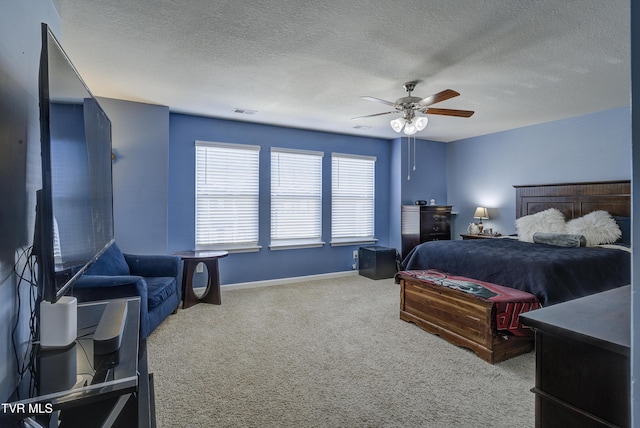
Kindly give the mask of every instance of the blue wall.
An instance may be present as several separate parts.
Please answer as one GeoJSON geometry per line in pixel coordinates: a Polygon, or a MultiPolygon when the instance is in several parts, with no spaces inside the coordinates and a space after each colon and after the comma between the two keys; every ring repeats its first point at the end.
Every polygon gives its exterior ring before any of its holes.
{"type": "Polygon", "coordinates": [[[484,221],[485,226],[506,234],[515,233],[515,185],[631,179],[631,132],[630,109],[625,107],[482,136],[449,143],[447,147],[447,199],[459,213],[454,222],[453,236],[465,233],[469,223],[476,221],[472,217],[476,205],[488,207],[490,220],[484,221]]]}
{"type": "Polygon", "coordinates": [[[331,190],[331,152],[376,156],[376,227],[375,234],[379,245],[389,246],[390,180],[392,144],[386,140],[351,136],[194,116],[181,114],[170,114],[169,181],[169,252],[194,249],[195,211],[195,145],[195,140],[260,145],[260,205],[259,244],[263,247],[259,252],[231,254],[220,262],[222,285],[352,270],[353,251],[358,245],[333,247],[329,244],[331,233],[330,210],[331,190]],[[325,153],[323,164],[323,240],[327,243],[321,248],[310,248],[272,251],[268,248],[270,240],[270,204],[269,200],[270,164],[270,147],[277,147],[321,151],[325,153]]]}
{"type": "MultiPolygon", "coordinates": [[[[125,196],[132,191],[127,188],[151,171],[161,178],[166,173],[166,205],[162,196],[165,184],[164,179],[138,186],[157,194],[143,209],[161,217],[167,209],[167,227],[146,225],[148,234],[158,237],[168,234],[166,249],[161,242],[148,246],[145,252],[170,253],[194,248],[194,141],[199,140],[261,145],[261,194],[260,243],[263,247],[258,253],[234,253],[220,263],[222,284],[230,284],[352,270],[352,251],[358,246],[332,247],[327,243],[323,248],[271,251],[269,247],[269,147],[281,147],[324,151],[325,155],[323,172],[324,182],[324,240],[330,241],[330,152],[340,152],[377,156],[376,209],[376,235],[379,245],[400,248],[400,205],[413,203],[417,199],[436,199],[437,204],[450,204],[459,215],[454,216],[453,237],[465,232],[475,206],[488,206],[491,219],[485,222],[486,226],[505,233],[513,233],[515,216],[515,184],[533,184],[603,180],[628,179],[631,173],[629,108],[619,108],[588,115],[447,143],[416,140],[416,170],[408,174],[413,165],[413,148],[408,149],[406,137],[390,141],[172,113],[168,115],[168,170],[163,170],[162,162],[150,162],[145,155],[164,151],[163,144],[148,144],[141,149],[135,141],[122,147],[123,160],[135,153],[135,166],[127,172],[114,163],[114,180],[121,182],[120,190],[125,196]]],[[[129,216],[116,215],[116,236],[127,237],[139,233],[144,218],[135,207],[141,202],[131,195],[119,198],[127,200],[129,216]]],[[[128,102],[127,116],[132,124],[139,122],[134,119],[128,102]]],[[[149,126],[136,125],[142,130],[149,126]]],[[[125,251],[133,251],[124,244],[125,251]]]]}
{"type": "Polygon", "coordinates": [[[391,238],[389,247],[401,249],[401,205],[414,205],[416,200],[426,200],[435,199],[438,205],[447,205],[446,183],[447,177],[447,143],[416,139],[415,148],[413,141],[409,144],[407,136],[392,140],[392,173],[390,178],[391,200],[391,212],[389,217],[391,238]]]}
{"type": "Polygon", "coordinates": [[[400,174],[401,204],[406,205],[414,205],[416,200],[428,200],[435,199],[437,205],[447,205],[446,183],[447,171],[446,156],[447,150],[447,143],[416,139],[415,147],[413,141],[409,145],[407,136],[393,141],[399,146],[400,160],[400,174]]]}
{"type": "Polygon", "coordinates": [[[25,258],[16,259],[31,243],[35,221],[35,191],[41,187],[41,171],[38,96],[38,69],[41,46],[41,23],[46,21],[59,36],[61,24],[59,16],[50,0],[33,0],[26,2],[2,2],[0,17],[0,325],[0,400],[4,403],[17,383],[18,378],[16,361],[13,353],[12,330],[18,321],[16,340],[20,353],[28,340],[28,326],[29,310],[27,286],[21,286],[22,303],[18,320],[17,289],[18,279],[13,273],[15,263],[19,272],[25,258]]]}

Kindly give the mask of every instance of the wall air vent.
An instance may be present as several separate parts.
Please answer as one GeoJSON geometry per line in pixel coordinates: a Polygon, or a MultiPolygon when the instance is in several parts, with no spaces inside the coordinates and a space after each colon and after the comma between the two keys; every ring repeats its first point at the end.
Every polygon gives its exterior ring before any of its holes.
{"type": "Polygon", "coordinates": [[[352,128],[357,129],[369,129],[372,127],[370,126],[361,125],[357,125],[352,128]]]}

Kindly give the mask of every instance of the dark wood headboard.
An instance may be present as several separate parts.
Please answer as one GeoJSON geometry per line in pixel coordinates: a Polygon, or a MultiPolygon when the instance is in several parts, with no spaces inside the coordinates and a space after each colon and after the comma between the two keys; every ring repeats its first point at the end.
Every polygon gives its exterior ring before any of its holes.
{"type": "Polygon", "coordinates": [[[631,213],[631,183],[628,179],[624,181],[616,181],[535,185],[515,185],[516,191],[516,218],[536,213],[551,208],[557,208],[564,214],[566,219],[576,218],[593,211],[600,210],[608,211],[612,215],[630,217],[631,213]]]}

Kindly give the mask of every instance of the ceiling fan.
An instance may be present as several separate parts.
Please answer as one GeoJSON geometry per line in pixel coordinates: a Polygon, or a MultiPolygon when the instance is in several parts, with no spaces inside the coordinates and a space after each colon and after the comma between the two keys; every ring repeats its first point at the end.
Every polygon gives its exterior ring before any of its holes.
{"type": "Polygon", "coordinates": [[[429,108],[429,106],[455,97],[461,95],[450,88],[425,98],[416,97],[411,95],[418,81],[411,81],[404,83],[403,88],[407,91],[408,96],[400,98],[393,102],[370,96],[363,96],[359,98],[369,101],[381,103],[392,107],[396,110],[351,118],[354,120],[384,115],[399,112],[403,114],[402,118],[395,119],[391,121],[391,126],[396,132],[400,132],[403,128],[406,135],[412,135],[426,127],[428,120],[425,116],[416,116],[416,112],[420,112],[426,114],[434,114],[467,118],[473,115],[475,111],[438,108],[429,108]]]}

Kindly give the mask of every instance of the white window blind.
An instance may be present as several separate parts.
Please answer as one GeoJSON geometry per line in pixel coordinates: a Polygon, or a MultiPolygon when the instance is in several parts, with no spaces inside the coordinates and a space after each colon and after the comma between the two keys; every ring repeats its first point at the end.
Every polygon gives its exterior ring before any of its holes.
{"type": "Polygon", "coordinates": [[[332,236],[332,244],[351,242],[365,242],[374,240],[375,220],[375,157],[351,155],[346,154],[332,153],[332,220],[331,224],[332,236]]]}
{"type": "Polygon", "coordinates": [[[259,146],[196,141],[196,249],[222,249],[233,250],[258,248],[259,204],[259,146]]]}
{"type": "Polygon", "coordinates": [[[295,246],[316,246],[322,244],[322,152],[292,150],[271,148],[271,248],[285,248],[295,246]]]}

